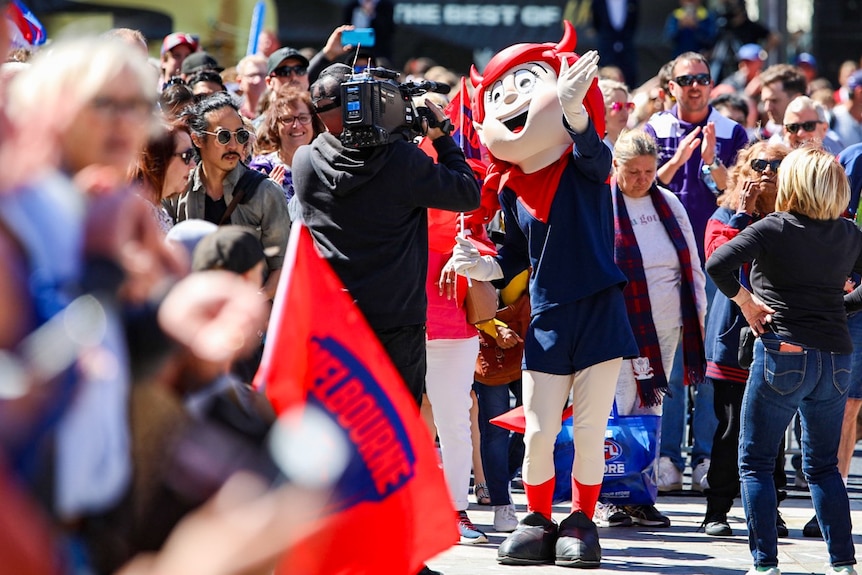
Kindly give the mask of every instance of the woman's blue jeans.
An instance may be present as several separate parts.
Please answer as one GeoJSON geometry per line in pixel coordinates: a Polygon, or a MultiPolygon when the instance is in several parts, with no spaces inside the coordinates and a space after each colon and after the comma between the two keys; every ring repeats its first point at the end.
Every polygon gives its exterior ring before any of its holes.
{"type": "Polygon", "coordinates": [[[477,397],[479,414],[480,444],[483,467],[492,505],[496,506],[510,504],[509,483],[522,462],[524,453],[523,435],[513,433],[489,422],[489,420],[509,411],[511,407],[510,390],[516,401],[515,405],[522,405],[522,381],[518,379],[506,385],[490,386],[475,381],[473,387],[477,397]]]}
{"type": "Polygon", "coordinates": [[[779,351],[780,342],[776,334],[766,333],[755,342],[754,359],[742,403],[739,454],[739,465],[742,497],[749,531],[749,543],[755,567],[777,567],[776,496],[772,475],[778,447],[788,425],[798,408],[802,425],[802,468],[809,485],[813,505],[826,542],[831,565],[836,566],[856,564],[847,494],[837,467],[837,453],[850,378],[850,354],[839,354],[806,347],[800,352],[779,351]]]}

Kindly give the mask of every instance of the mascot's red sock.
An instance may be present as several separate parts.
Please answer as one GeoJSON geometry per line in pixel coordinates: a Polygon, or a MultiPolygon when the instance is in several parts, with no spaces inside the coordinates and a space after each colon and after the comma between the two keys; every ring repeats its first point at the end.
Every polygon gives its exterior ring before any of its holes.
{"type": "Polygon", "coordinates": [[[601,483],[594,485],[584,485],[580,483],[572,476],[572,512],[581,511],[591,520],[592,520],[601,489],[601,483]]]}
{"type": "Polygon", "coordinates": [[[555,478],[552,477],[544,483],[537,485],[529,485],[524,482],[524,487],[527,500],[527,504],[528,512],[537,512],[549,519],[552,517],[552,506],[555,483],[555,478]]]}

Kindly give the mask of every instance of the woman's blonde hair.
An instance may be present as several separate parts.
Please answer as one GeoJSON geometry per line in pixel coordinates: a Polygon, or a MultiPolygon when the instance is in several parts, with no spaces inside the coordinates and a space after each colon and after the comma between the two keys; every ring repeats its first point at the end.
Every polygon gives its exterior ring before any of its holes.
{"type": "Polygon", "coordinates": [[[850,197],[849,181],[842,167],[831,154],[820,149],[811,147],[803,147],[788,154],[782,163],[778,176],[778,192],[776,202],[776,210],[794,212],[818,220],[838,219],[847,209],[850,197]]]}

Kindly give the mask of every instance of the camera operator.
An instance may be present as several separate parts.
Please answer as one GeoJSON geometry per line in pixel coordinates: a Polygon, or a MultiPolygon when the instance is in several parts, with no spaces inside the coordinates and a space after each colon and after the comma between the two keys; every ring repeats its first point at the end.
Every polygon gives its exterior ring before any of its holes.
{"type": "MultiPolygon", "coordinates": [[[[347,288],[394,363],[412,396],[420,405],[425,381],[425,333],[426,307],[425,282],[428,263],[427,207],[455,211],[469,211],[479,207],[479,189],[462,152],[452,138],[437,126],[429,128],[423,119],[424,133],[432,142],[438,156],[438,165],[406,138],[377,146],[357,148],[346,147],[339,138],[343,132],[341,83],[351,79],[352,69],[344,64],[335,64],[325,70],[311,87],[312,103],[329,130],[296,152],[293,166],[294,184],[304,220],[321,251],[347,288]]],[[[446,121],[442,108],[425,100],[438,122],[446,121]]]]}

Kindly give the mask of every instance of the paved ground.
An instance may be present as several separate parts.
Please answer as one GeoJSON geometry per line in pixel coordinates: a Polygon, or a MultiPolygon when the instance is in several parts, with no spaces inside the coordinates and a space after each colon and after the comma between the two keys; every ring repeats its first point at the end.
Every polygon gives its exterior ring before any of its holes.
{"type": "MultiPolygon", "coordinates": [[[[641,574],[732,575],[744,574],[751,565],[743,510],[738,501],[730,515],[734,535],[729,537],[709,537],[699,530],[705,509],[705,499],[698,493],[686,489],[676,494],[660,496],[656,507],[671,518],[672,526],[666,529],[623,527],[599,529],[604,553],[601,568],[587,572],[598,575],[614,573],[641,574]]],[[[493,516],[491,508],[471,504],[469,512],[471,519],[489,535],[489,544],[473,546],[456,546],[428,562],[429,566],[448,575],[536,575],[572,573],[565,568],[553,566],[516,567],[499,565],[496,561],[496,548],[506,535],[492,532],[493,516]]],[[[827,556],[823,540],[802,537],[802,526],[814,515],[807,491],[790,488],[788,499],[781,503],[780,509],[790,530],[790,536],[779,541],[779,565],[783,575],[824,574],[827,556]]],[[[862,544],[862,455],[858,450],[852,467],[849,488],[856,545],[862,544]]],[[[513,495],[520,518],[525,511],[525,496],[517,492],[513,495]]],[[[569,512],[568,504],[555,506],[555,519],[560,522],[569,512]]]]}

